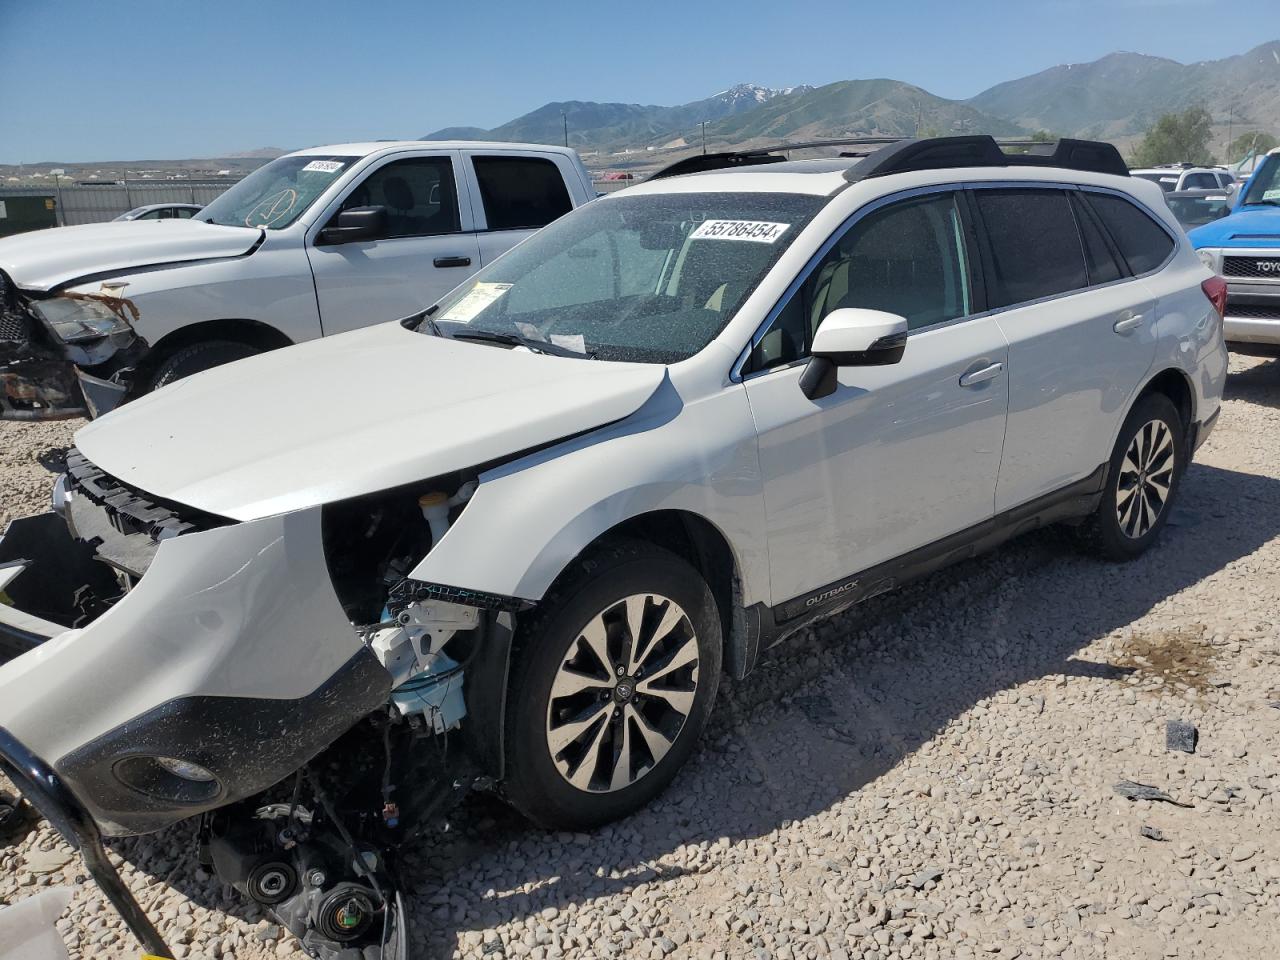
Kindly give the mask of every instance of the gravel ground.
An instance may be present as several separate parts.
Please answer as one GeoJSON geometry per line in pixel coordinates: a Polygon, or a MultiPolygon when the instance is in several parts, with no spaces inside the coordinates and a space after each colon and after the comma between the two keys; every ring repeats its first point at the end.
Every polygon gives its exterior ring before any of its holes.
{"type": "MultiPolygon", "coordinates": [[[[1234,358],[1222,422],[1184,481],[1179,505],[1158,547],[1132,565],[1102,565],[1073,553],[1054,532],[1041,532],[870,603],[774,651],[747,684],[724,690],[704,745],[668,793],[645,812],[590,835],[539,833],[492,799],[476,796],[459,811],[451,831],[413,851],[408,870],[416,956],[790,958],[978,957],[1253,958],[1272,955],[1280,933],[1280,363],[1234,358]],[[1194,755],[1165,749],[1168,720],[1196,724],[1200,741],[1194,755]],[[1157,786],[1180,804],[1125,799],[1112,788],[1124,779],[1157,786]]],[[[290,939],[191,864],[189,827],[114,845],[130,882],[182,957],[263,959],[296,952],[290,939]]],[[[67,442],[72,425],[0,425],[0,520],[44,507],[50,479],[37,460],[67,442]]],[[[0,905],[83,874],[47,826],[13,848],[0,848],[0,905]]],[[[99,896],[87,887],[61,925],[73,957],[130,956],[138,951],[99,896]]]]}

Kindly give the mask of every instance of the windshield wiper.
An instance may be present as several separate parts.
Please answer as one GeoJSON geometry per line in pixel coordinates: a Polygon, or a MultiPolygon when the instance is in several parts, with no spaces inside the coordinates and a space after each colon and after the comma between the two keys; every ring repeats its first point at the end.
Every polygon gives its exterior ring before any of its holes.
{"type": "Polygon", "coordinates": [[[439,305],[437,304],[430,307],[424,311],[415,318],[411,318],[409,322],[413,324],[412,329],[419,332],[424,328],[432,334],[438,337],[445,337],[445,336],[438,324],[433,318],[433,314],[438,310],[439,305]]]}
{"type": "Polygon", "coordinates": [[[453,339],[495,343],[512,346],[523,346],[535,352],[560,357],[596,359],[596,354],[591,351],[580,351],[551,342],[522,336],[518,334],[483,330],[469,330],[454,331],[449,336],[453,339]]]}

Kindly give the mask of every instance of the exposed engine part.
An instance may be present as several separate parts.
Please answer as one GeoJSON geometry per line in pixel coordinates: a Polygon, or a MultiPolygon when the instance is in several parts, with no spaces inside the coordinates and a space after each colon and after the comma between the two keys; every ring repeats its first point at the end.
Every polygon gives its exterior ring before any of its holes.
{"type": "Polygon", "coordinates": [[[450,511],[467,503],[478,488],[478,482],[473,480],[462,485],[452,497],[442,491],[435,491],[421,495],[418,500],[419,507],[430,528],[433,546],[441,540],[450,527],[450,511]]]}
{"type": "Polygon", "coordinates": [[[459,631],[473,630],[479,625],[480,613],[477,609],[442,601],[409,604],[394,617],[369,630],[366,639],[372,651],[393,677],[392,703],[402,716],[419,715],[425,717],[434,733],[443,733],[459,724],[466,712],[462,694],[463,670],[457,662],[442,651],[459,631]]]}

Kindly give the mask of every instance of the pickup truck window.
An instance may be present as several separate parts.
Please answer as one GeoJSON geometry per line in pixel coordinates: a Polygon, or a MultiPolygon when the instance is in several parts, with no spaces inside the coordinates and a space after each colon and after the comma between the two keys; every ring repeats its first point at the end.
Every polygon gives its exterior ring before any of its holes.
{"type": "Polygon", "coordinates": [[[1247,193],[1243,200],[1244,204],[1263,204],[1280,205],[1280,155],[1272,154],[1266,157],[1261,166],[1250,180],[1247,193]]]}
{"type": "Polygon", "coordinates": [[[378,205],[387,209],[387,238],[444,235],[458,232],[460,228],[458,202],[452,163],[448,156],[418,157],[388,163],[371,173],[343,202],[342,209],[378,205]]]}
{"type": "Polygon", "coordinates": [[[527,229],[540,228],[570,211],[573,206],[560,171],[554,162],[543,158],[510,156],[473,156],[473,162],[489,230],[527,229]]]}
{"type": "Polygon", "coordinates": [[[282,157],[270,162],[239,182],[202,209],[197,219],[215,224],[273,229],[282,229],[295,221],[359,157],[302,155],[282,157]]]}
{"type": "Polygon", "coordinates": [[[462,337],[479,333],[539,341],[609,360],[671,364],[696,354],[714,338],[827,199],[804,195],[757,193],[698,193],[607,198],[594,201],[541,230],[446,297],[430,315],[440,333],[462,337]]]}

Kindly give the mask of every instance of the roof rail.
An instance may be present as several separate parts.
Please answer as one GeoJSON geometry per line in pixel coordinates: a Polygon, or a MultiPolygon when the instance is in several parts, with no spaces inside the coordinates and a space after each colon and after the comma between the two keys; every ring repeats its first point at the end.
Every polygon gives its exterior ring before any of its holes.
{"type": "Polygon", "coordinates": [[[696,155],[675,162],[651,175],[650,180],[713,170],[781,162],[788,159],[780,154],[795,150],[843,146],[861,148],[840,152],[841,157],[866,157],[867,161],[850,166],[845,174],[846,179],[856,182],[869,177],[914,170],[941,169],[969,166],[996,166],[1037,165],[1128,176],[1128,170],[1118,150],[1110,143],[1062,138],[1058,142],[1008,139],[999,141],[987,135],[919,139],[884,137],[843,138],[781,143],[770,147],[696,155]],[[1001,147],[1022,148],[1041,151],[1053,147],[1052,153],[1007,154],[1001,147]]]}
{"type": "MultiPolygon", "coordinates": [[[[850,167],[845,173],[845,180],[857,182],[868,178],[912,171],[969,167],[1041,166],[1128,176],[1128,170],[1118,150],[1110,143],[1063,138],[1057,142],[1051,154],[1007,154],[989,134],[925,139],[905,139],[877,151],[862,162],[850,167]]],[[[1032,148],[1048,146],[1036,141],[1009,141],[1006,145],[1032,148]]]]}

